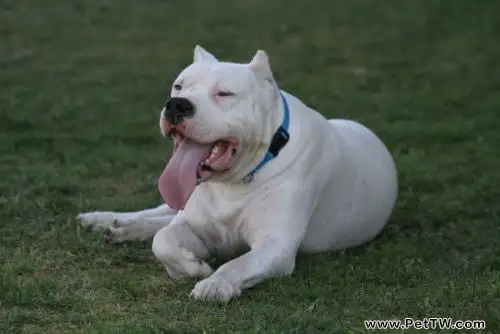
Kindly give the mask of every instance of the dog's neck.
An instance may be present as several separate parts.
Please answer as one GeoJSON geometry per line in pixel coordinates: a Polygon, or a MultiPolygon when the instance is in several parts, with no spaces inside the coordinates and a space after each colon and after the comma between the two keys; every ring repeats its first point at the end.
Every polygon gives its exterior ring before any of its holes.
{"type": "Polygon", "coordinates": [[[272,160],[277,157],[282,148],[286,145],[289,139],[289,129],[290,115],[289,106],[284,94],[280,90],[279,94],[279,98],[281,103],[278,103],[282,110],[282,120],[280,125],[274,133],[271,138],[268,145],[267,150],[264,156],[256,166],[243,178],[243,182],[248,183],[252,182],[256,173],[272,160]]]}
{"type": "Polygon", "coordinates": [[[254,184],[253,180],[254,176],[261,173],[268,163],[276,157],[275,153],[280,151],[286,143],[288,136],[288,130],[290,118],[290,112],[287,100],[283,92],[276,88],[276,97],[273,104],[268,111],[264,114],[265,119],[261,120],[263,125],[258,131],[261,133],[254,133],[252,139],[249,139],[246,150],[238,163],[239,167],[235,168],[235,172],[231,177],[231,184],[247,185],[254,184]],[[255,142],[255,138],[261,139],[255,142]]]}

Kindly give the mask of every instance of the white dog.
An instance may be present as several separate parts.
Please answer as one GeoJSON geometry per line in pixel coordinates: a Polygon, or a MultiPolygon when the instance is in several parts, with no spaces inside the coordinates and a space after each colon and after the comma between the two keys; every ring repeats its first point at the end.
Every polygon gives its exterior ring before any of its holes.
{"type": "Polygon", "coordinates": [[[193,63],[182,71],[173,84],[170,98],[161,112],[160,125],[163,134],[174,139],[174,152],[159,181],[159,190],[166,204],[153,209],[126,213],[103,211],[85,213],[78,216],[82,225],[96,230],[104,229],[113,242],[153,238],[152,250],[172,278],[201,277],[190,294],[197,299],[227,301],[240,295],[242,291],[268,278],[292,274],[297,252],[320,252],[340,250],[370,241],[383,229],[391,214],[397,198],[397,173],[394,162],[387,148],[375,134],[361,124],[347,120],[328,120],[292,95],[280,90],[275,82],[265,51],[258,51],[249,64],[221,62],[201,47],[195,46],[193,63]],[[230,260],[215,271],[206,263],[214,257],[230,260]]]}

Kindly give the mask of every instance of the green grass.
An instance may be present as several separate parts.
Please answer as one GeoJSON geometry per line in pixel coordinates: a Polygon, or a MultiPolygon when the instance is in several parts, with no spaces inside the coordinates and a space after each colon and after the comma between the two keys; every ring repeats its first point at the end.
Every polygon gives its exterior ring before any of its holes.
{"type": "Polygon", "coordinates": [[[500,20],[500,2],[484,0],[295,1],[265,0],[243,1],[117,1],[2,0],[0,8],[0,333],[220,333],[233,332],[268,333],[364,333],[363,319],[443,317],[486,320],[489,333],[500,333],[500,20]],[[296,270],[291,277],[264,282],[224,307],[189,300],[188,295],[195,281],[174,284],[153,256],[148,243],[123,246],[107,245],[101,235],[79,231],[73,218],[79,212],[101,209],[134,210],[156,205],[161,201],[155,185],[171,147],[160,137],[157,122],[158,112],[177,73],[192,60],[193,46],[198,43],[225,60],[249,61],[258,48],[267,50],[280,85],[329,117],[352,118],[372,127],[388,145],[397,162],[400,178],[400,197],[392,219],[381,236],[365,246],[343,252],[298,257],[296,270]]]}

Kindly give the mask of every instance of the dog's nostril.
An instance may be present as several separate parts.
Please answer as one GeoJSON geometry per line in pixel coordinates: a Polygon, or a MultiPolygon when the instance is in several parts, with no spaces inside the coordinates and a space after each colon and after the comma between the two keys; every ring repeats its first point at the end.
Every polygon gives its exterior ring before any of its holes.
{"type": "Polygon", "coordinates": [[[176,107],[181,114],[185,115],[189,115],[191,112],[193,108],[192,104],[187,100],[186,100],[178,103],[176,107]]]}
{"type": "Polygon", "coordinates": [[[175,106],[175,108],[179,114],[184,114],[186,113],[186,109],[185,105],[181,103],[177,103],[175,106]]]}

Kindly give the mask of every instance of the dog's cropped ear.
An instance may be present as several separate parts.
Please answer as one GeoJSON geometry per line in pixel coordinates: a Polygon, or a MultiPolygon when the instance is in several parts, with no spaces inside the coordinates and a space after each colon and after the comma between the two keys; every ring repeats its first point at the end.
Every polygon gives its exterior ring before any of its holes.
{"type": "Polygon", "coordinates": [[[196,45],[194,49],[194,63],[201,61],[214,62],[218,62],[218,59],[212,54],[204,49],[199,45],[196,45]]]}
{"type": "Polygon", "coordinates": [[[274,81],[272,71],[270,65],[268,56],[266,52],[262,50],[258,50],[253,58],[249,64],[250,69],[256,74],[256,76],[262,79],[270,81],[274,81]]]}

